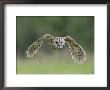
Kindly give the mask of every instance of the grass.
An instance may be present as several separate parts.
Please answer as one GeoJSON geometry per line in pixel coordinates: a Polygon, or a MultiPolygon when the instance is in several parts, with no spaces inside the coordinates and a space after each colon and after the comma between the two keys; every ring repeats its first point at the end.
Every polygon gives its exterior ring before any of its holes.
{"type": "Polygon", "coordinates": [[[46,56],[44,55],[40,56],[38,55],[34,58],[30,59],[26,59],[18,57],[17,56],[16,69],[16,73],[19,74],[94,74],[94,64],[93,55],[91,55],[87,56],[87,61],[83,64],[77,64],[72,61],[71,57],[63,56],[59,55],[61,56],[46,56]]]}

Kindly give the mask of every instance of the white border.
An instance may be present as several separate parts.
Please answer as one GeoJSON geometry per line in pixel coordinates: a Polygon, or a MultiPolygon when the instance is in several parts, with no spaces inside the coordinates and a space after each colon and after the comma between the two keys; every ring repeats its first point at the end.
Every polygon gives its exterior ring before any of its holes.
{"type": "Polygon", "coordinates": [[[75,4],[65,5],[23,5],[24,4],[20,5],[10,4],[5,6],[5,46],[6,49],[5,58],[6,56],[5,61],[5,86],[8,87],[40,87],[44,86],[46,87],[50,86],[50,87],[54,86],[60,87],[58,86],[69,87],[69,86],[76,87],[98,87],[98,86],[102,87],[106,87],[107,85],[107,42],[107,6],[106,4],[100,5],[99,4],[93,5],[77,5],[75,4]],[[16,16],[95,16],[95,58],[95,74],[93,75],[72,75],[68,74],[62,75],[50,75],[52,74],[46,75],[16,75],[16,16]]]}

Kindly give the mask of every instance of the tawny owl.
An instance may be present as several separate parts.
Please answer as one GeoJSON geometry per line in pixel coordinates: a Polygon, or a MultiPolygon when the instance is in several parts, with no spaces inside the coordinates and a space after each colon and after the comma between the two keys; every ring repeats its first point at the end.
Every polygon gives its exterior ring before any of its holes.
{"type": "Polygon", "coordinates": [[[79,64],[80,63],[84,63],[86,60],[86,54],[84,50],[80,45],[76,43],[76,41],[69,36],[63,37],[53,37],[53,36],[49,34],[45,34],[44,36],[39,39],[29,46],[26,52],[28,58],[29,57],[30,58],[34,56],[42,45],[44,40],[47,39],[48,39],[51,44],[52,47],[55,48],[61,49],[62,48],[65,46],[65,43],[68,43],[70,51],[72,58],[73,61],[79,64]]]}

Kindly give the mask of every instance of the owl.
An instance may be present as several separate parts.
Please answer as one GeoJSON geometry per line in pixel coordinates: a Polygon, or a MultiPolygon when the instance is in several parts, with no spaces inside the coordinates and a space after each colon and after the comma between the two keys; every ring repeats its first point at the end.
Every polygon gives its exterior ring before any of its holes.
{"type": "Polygon", "coordinates": [[[30,58],[34,56],[42,45],[44,40],[46,40],[47,39],[51,45],[52,47],[53,48],[58,49],[62,49],[65,45],[67,43],[70,50],[70,52],[72,59],[75,63],[81,64],[85,62],[86,60],[86,54],[83,48],[77,43],[76,42],[73,38],[69,36],[63,37],[54,37],[51,35],[46,33],[43,37],[39,38],[39,39],[29,46],[26,52],[27,57],[30,58]]]}

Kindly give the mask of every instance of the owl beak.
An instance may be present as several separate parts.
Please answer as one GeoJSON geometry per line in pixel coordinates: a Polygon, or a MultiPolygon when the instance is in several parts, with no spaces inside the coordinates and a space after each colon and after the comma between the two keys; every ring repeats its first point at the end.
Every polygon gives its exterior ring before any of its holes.
{"type": "Polygon", "coordinates": [[[58,48],[60,48],[60,45],[58,43],[58,48]]]}
{"type": "Polygon", "coordinates": [[[58,43],[57,47],[60,48],[60,45],[58,43]]]}
{"type": "Polygon", "coordinates": [[[64,47],[58,44],[58,48],[62,48],[64,47]]]}

